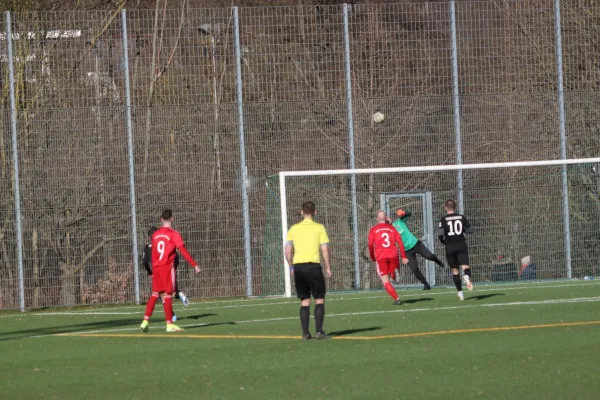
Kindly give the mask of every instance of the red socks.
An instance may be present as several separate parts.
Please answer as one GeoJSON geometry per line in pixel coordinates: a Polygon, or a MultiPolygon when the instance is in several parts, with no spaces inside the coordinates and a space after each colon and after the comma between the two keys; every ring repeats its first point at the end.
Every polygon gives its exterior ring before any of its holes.
{"type": "Polygon", "coordinates": [[[384,287],[386,291],[395,301],[398,300],[398,296],[396,291],[395,289],[390,282],[387,282],[384,287]]]}
{"type": "Polygon", "coordinates": [[[152,294],[147,303],[146,308],[144,319],[149,320],[152,315],[153,311],[154,311],[155,305],[159,298],[159,294],[152,294]]]}
{"type": "Polygon", "coordinates": [[[166,318],[166,323],[168,324],[172,324],[173,313],[172,302],[172,296],[170,295],[165,295],[164,297],[164,301],[163,305],[166,318]]]}

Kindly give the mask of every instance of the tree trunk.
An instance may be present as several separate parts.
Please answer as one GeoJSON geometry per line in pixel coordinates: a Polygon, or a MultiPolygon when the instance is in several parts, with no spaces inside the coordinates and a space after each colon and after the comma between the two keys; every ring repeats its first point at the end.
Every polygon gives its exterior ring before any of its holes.
{"type": "Polygon", "coordinates": [[[70,265],[62,264],[60,270],[61,268],[61,287],[60,306],[72,306],[76,305],[76,295],[77,279],[74,267],[70,265]]]}
{"type": "Polygon", "coordinates": [[[220,136],[219,130],[220,126],[219,121],[220,109],[219,111],[220,99],[218,91],[217,74],[218,72],[217,67],[216,48],[215,37],[211,34],[210,41],[211,39],[211,54],[212,64],[213,86],[213,99],[214,121],[213,152],[215,156],[217,191],[221,193],[223,189],[222,185],[221,170],[220,136]]]}
{"type": "MultiPolygon", "coordinates": [[[[8,281],[6,287],[4,301],[4,305],[8,308],[12,307],[16,305],[15,298],[16,289],[12,268],[16,268],[16,264],[12,263],[9,257],[7,248],[5,240],[0,240],[2,251],[2,257],[7,273],[8,277],[8,281]]],[[[0,235],[0,239],[4,239],[4,234],[0,235]]]]}
{"type": "Polygon", "coordinates": [[[80,271],[79,274],[79,286],[80,294],[79,292],[80,298],[80,304],[85,304],[85,297],[84,299],[85,293],[85,266],[83,266],[80,271]]]}

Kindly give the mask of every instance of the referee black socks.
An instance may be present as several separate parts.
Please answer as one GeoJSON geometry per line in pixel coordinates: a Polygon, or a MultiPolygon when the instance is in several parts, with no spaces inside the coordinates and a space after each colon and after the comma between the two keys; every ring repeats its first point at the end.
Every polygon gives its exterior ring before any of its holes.
{"type": "Polygon", "coordinates": [[[325,313],[325,309],[324,304],[316,304],[315,307],[314,312],[316,331],[316,333],[322,333],[323,331],[323,326],[325,313]]]}
{"type": "Polygon", "coordinates": [[[462,281],[460,275],[453,275],[453,280],[456,287],[457,291],[462,291],[462,281]]]}
{"type": "Polygon", "coordinates": [[[300,311],[300,319],[303,332],[303,335],[310,335],[309,329],[310,307],[308,306],[301,306],[300,311]]]}

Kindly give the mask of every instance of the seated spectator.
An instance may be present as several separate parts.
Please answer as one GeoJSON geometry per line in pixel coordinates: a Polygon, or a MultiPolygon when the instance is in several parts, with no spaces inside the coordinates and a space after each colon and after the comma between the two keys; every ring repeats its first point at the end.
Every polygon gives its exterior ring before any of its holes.
{"type": "Polygon", "coordinates": [[[527,256],[521,259],[521,267],[518,273],[520,280],[536,280],[536,268],[535,264],[531,262],[531,256],[527,256]]]}

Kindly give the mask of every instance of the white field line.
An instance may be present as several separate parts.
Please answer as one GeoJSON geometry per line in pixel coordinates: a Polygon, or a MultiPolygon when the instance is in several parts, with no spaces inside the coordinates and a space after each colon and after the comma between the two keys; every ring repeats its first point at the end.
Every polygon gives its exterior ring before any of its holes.
{"type": "MultiPolygon", "coordinates": [[[[280,295],[266,298],[246,298],[227,300],[200,300],[192,304],[188,310],[196,309],[194,305],[202,306],[209,304],[242,303],[253,303],[247,306],[272,305],[297,303],[297,301],[290,301],[280,295]],[[255,303],[260,301],[269,303],[255,303]]],[[[600,284],[600,282],[577,283],[582,280],[572,280],[573,283],[557,284],[551,284],[543,281],[522,283],[500,284],[501,288],[496,287],[492,289],[479,289],[478,292],[504,290],[516,290],[524,288],[545,288],[574,286],[595,285],[600,284]]],[[[359,300],[369,298],[387,297],[387,295],[377,296],[367,296],[373,294],[373,290],[362,292],[334,293],[328,296],[328,301],[347,300],[359,300]],[[347,296],[356,296],[355,298],[347,296]]],[[[127,309],[134,309],[143,308],[145,305],[132,305],[128,306],[100,307],[96,309],[99,312],[114,311],[119,311],[127,309]]],[[[450,292],[426,292],[415,294],[405,294],[404,297],[413,296],[434,295],[455,293],[455,290],[450,292]]],[[[22,314],[0,316],[0,318],[13,316],[36,315],[40,315],[43,313],[20,313],[22,314]]],[[[78,311],[64,311],[65,314],[84,312],[95,312],[93,311],[78,311]]],[[[489,287],[492,285],[486,284],[479,287],[484,288],[489,287]]],[[[232,306],[229,308],[234,308],[238,306],[232,306]]],[[[409,289],[413,291],[419,289],[409,289]]],[[[399,290],[401,295],[403,290],[399,290]]]]}
{"type": "MultiPolygon", "coordinates": [[[[39,313],[13,314],[0,316],[0,318],[34,316],[83,315],[139,315],[144,313],[144,306],[136,306],[138,311],[125,312],[109,311],[101,308],[96,310],[86,311],[45,312],[39,313]]],[[[177,310],[178,315],[185,312],[196,311],[210,311],[220,309],[233,309],[245,307],[259,307],[297,304],[298,300],[292,301],[261,303],[253,303],[252,300],[244,300],[250,304],[243,304],[211,307],[199,308],[191,307],[177,310]]],[[[479,293],[494,292],[512,290],[535,289],[573,287],[593,285],[598,285],[599,283],[583,283],[575,284],[553,285],[526,287],[527,286],[483,288],[481,289],[475,288],[475,292],[479,293]]],[[[441,292],[433,291],[424,291],[420,293],[408,294],[403,295],[400,291],[401,298],[411,297],[435,296],[439,295],[456,294],[455,290],[441,292]]],[[[345,301],[387,298],[388,295],[363,296],[357,297],[348,297],[350,298],[340,297],[328,298],[327,302],[338,301],[345,301]]],[[[196,304],[206,304],[209,302],[204,302],[196,304]]],[[[122,307],[126,309],[132,307],[122,307]]]]}
{"type": "MultiPolygon", "coordinates": [[[[397,313],[407,313],[437,311],[464,309],[483,307],[497,307],[512,306],[535,305],[561,304],[595,302],[600,302],[600,297],[588,297],[584,298],[577,298],[550,300],[498,303],[475,305],[467,305],[409,309],[398,308],[390,310],[382,310],[358,312],[327,314],[327,318],[337,317],[384,314],[397,313]]],[[[124,328],[101,330],[85,331],[81,331],[69,333],[63,333],[25,337],[23,338],[35,338],[53,336],[74,336],[87,334],[124,332],[129,331],[136,331],[140,329],[139,327],[134,327],[130,328],[124,328]]],[[[292,320],[297,320],[298,316],[284,317],[247,320],[231,321],[231,324],[264,323],[292,320]]],[[[201,324],[181,325],[184,328],[193,328],[213,325],[210,323],[201,324]]],[[[216,322],[220,324],[226,324],[229,322],[216,322]]],[[[162,331],[163,324],[160,323],[162,331]]]]}

